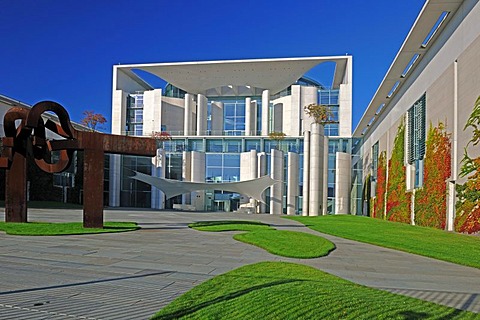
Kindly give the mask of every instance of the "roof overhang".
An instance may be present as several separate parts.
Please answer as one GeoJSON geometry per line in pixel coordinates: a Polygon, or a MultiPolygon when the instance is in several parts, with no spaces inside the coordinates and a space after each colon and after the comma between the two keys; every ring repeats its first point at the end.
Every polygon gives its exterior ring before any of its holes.
{"type": "Polygon", "coordinates": [[[167,63],[120,65],[114,67],[139,83],[140,79],[132,70],[142,70],[153,74],[179,88],[189,93],[209,95],[213,92],[217,92],[217,95],[222,95],[222,90],[229,88],[237,95],[249,95],[268,89],[273,95],[294,83],[312,68],[322,63],[331,61],[336,63],[333,85],[334,89],[344,82],[347,69],[347,63],[351,56],[328,56],[326,57],[314,57],[292,58],[237,60],[208,61],[167,63]]]}
{"type": "Polygon", "coordinates": [[[382,114],[390,109],[389,104],[395,94],[412,72],[431,45],[442,31],[461,4],[464,0],[429,0],[425,4],[395,58],[362,117],[357,126],[353,134],[354,137],[361,137],[368,134],[370,128],[378,118],[382,114]],[[443,12],[450,12],[444,20],[427,46],[422,46],[422,43],[443,12]],[[419,53],[418,57],[406,75],[404,75],[405,68],[409,65],[413,57],[419,53]],[[396,85],[394,92],[391,92],[396,85]],[[384,104],[380,111],[379,109],[384,104]]]}

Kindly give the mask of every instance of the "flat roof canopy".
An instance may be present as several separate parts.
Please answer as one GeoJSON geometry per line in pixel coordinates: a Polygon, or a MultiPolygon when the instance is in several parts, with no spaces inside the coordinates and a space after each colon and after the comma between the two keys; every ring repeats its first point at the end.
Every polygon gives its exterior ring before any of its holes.
{"type": "Polygon", "coordinates": [[[221,95],[225,87],[230,87],[237,95],[241,95],[244,90],[247,95],[256,92],[269,89],[273,95],[294,83],[313,67],[325,62],[335,62],[336,66],[333,83],[333,87],[337,88],[344,80],[347,69],[347,61],[352,56],[330,56],[328,57],[286,58],[270,59],[230,60],[190,62],[120,65],[115,66],[117,71],[121,71],[139,83],[144,83],[132,70],[142,70],[155,75],[175,86],[189,93],[196,94],[212,95],[214,89],[217,95],[221,95]]]}

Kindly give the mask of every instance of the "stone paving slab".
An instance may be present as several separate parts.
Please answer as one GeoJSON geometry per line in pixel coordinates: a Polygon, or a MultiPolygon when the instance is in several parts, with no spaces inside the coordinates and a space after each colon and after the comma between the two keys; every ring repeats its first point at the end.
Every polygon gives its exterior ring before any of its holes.
{"type": "MultiPolygon", "coordinates": [[[[241,266],[261,261],[287,261],[306,264],[360,284],[480,313],[480,270],[326,235],[322,235],[335,243],[337,247],[329,256],[317,259],[291,259],[274,256],[259,248],[232,240],[232,233],[208,233],[189,229],[188,224],[195,221],[234,219],[263,221],[281,229],[319,234],[294,221],[271,215],[246,215],[226,213],[203,213],[138,210],[105,210],[105,218],[109,221],[137,221],[144,229],[134,232],[110,234],[82,235],[55,237],[34,237],[12,236],[0,233],[0,319],[146,319],[180,295],[206,280],[241,266]]],[[[29,214],[30,221],[55,221],[62,222],[82,220],[82,210],[58,210],[30,209],[29,214]]]]}

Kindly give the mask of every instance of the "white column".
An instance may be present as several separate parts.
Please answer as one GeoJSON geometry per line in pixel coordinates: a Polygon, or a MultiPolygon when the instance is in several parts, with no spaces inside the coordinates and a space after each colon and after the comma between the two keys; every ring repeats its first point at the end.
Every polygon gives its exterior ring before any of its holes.
{"type": "Polygon", "coordinates": [[[350,198],[351,176],[351,155],[348,153],[336,152],[335,192],[335,214],[350,214],[350,208],[349,204],[350,198]]]}
{"type": "Polygon", "coordinates": [[[197,136],[199,136],[206,135],[207,127],[208,100],[207,99],[204,95],[198,94],[197,97],[197,136]]]}
{"type": "Polygon", "coordinates": [[[310,181],[309,196],[310,200],[309,211],[309,216],[315,216],[322,215],[323,209],[322,205],[323,203],[323,158],[323,147],[324,145],[323,126],[314,122],[311,127],[310,159],[310,181]]]}
{"type": "Polygon", "coordinates": [[[262,111],[261,124],[262,122],[261,135],[263,136],[267,136],[270,131],[269,130],[269,112],[270,98],[270,94],[269,90],[264,90],[262,93],[262,111]]]}
{"type": "Polygon", "coordinates": [[[288,164],[287,173],[288,177],[287,180],[287,215],[296,215],[296,201],[299,194],[299,154],[292,152],[288,152],[288,164]]]}
{"type": "Polygon", "coordinates": [[[193,120],[193,115],[192,115],[195,101],[194,103],[193,97],[192,95],[187,93],[184,98],[184,104],[185,102],[184,111],[184,135],[192,135],[193,123],[192,118],[193,120]]]}
{"type": "MultiPolygon", "coordinates": [[[[205,183],[206,160],[205,153],[203,152],[191,151],[191,182],[200,182],[205,183]]],[[[199,211],[203,211],[205,208],[205,190],[198,191],[192,192],[191,197],[191,204],[195,206],[195,210],[199,211]]]]}
{"type": "Polygon", "coordinates": [[[304,131],[304,136],[303,151],[304,149],[303,158],[303,188],[302,209],[302,216],[308,216],[309,212],[309,204],[310,172],[310,131],[304,131]]]}
{"type": "Polygon", "coordinates": [[[283,214],[283,204],[284,186],[283,182],[284,178],[284,159],[283,152],[279,150],[275,149],[271,149],[271,161],[270,172],[271,178],[277,181],[271,188],[270,195],[270,214],[283,214]]]}
{"type": "Polygon", "coordinates": [[[249,97],[245,98],[245,136],[251,136],[252,134],[252,120],[255,119],[255,116],[252,111],[252,104],[251,99],[252,98],[249,97]]]}
{"type": "MultiPolygon", "coordinates": [[[[266,156],[265,152],[262,152],[257,154],[257,177],[261,177],[267,174],[266,167],[266,156]]],[[[261,202],[258,209],[258,213],[265,213],[266,211],[266,204],[261,202]]],[[[263,199],[266,199],[265,195],[265,191],[262,195],[263,199]]]]}
{"type": "MultiPolygon", "coordinates": [[[[187,181],[187,182],[191,181],[191,152],[187,151],[183,151],[182,156],[182,181],[187,181]]],[[[182,204],[191,204],[191,195],[188,193],[182,195],[182,204]]]]}
{"type": "MultiPolygon", "coordinates": [[[[165,163],[166,159],[164,149],[157,149],[157,156],[152,158],[152,176],[154,177],[165,178],[165,163]]],[[[165,209],[165,200],[164,193],[160,190],[152,186],[151,189],[151,208],[158,209],[165,209]]]]}
{"type": "Polygon", "coordinates": [[[212,135],[223,135],[224,123],[223,109],[224,105],[223,102],[212,102],[211,107],[211,125],[212,135]]]}

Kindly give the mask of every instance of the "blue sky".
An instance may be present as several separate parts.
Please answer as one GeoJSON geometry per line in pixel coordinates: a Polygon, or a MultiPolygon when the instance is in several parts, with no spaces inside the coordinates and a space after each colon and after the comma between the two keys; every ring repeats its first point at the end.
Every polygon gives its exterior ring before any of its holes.
{"type": "MultiPolygon", "coordinates": [[[[109,121],[111,114],[112,65],[116,64],[256,58],[297,57],[353,54],[354,81],[353,92],[353,123],[355,127],[389,67],[423,5],[425,0],[392,1],[372,0],[306,0],[302,1],[270,0],[219,1],[145,0],[130,1],[124,0],[109,1],[95,0],[2,0],[1,5],[0,33],[2,44],[0,51],[0,94],[31,104],[44,100],[54,100],[66,107],[74,121],[80,121],[83,110],[92,110],[104,114],[109,121]]],[[[317,74],[317,79],[328,84],[329,79],[317,74]]]]}

